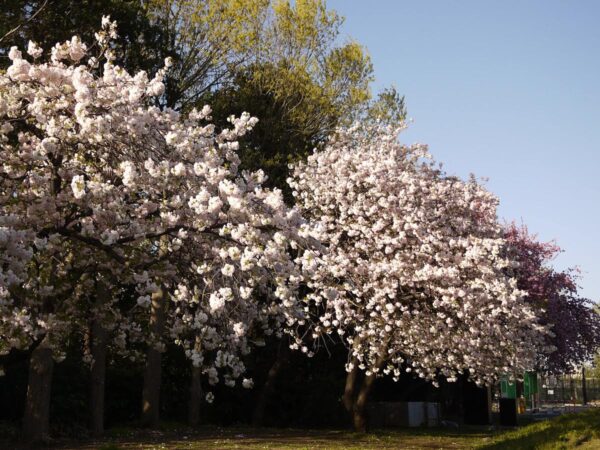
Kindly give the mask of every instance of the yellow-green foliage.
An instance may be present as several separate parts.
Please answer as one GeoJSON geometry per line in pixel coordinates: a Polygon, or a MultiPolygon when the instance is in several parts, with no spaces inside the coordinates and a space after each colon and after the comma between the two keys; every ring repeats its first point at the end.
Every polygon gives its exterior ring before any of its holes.
{"type": "MultiPolygon", "coordinates": [[[[369,84],[372,79],[372,67],[368,56],[361,46],[353,42],[339,45],[335,42],[343,19],[335,11],[328,10],[324,0],[273,1],[265,0],[150,0],[145,6],[148,17],[165,33],[164,52],[174,57],[175,63],[167,93],[169,106],[184,108],[202,100],[205,95],[231,82],[240,71],[244,72],[253,67],[253,81],[266,91],[283,101],[290,91],[301,92],[308,111],[305,115],[321,111],[321,115],[347,113],[369,98],[369,84]],[[319,108],[313,107],[313,103],[319,104],[319,108]]],[[[295,114],[300,114],[300,108],[294,107],[295,114]]]]}
{"type": "Polygon", "coordinates": [[[364,119],[397,122],[404,116],[404,106],[399,95],[380,94],[378,99],[372,99],[370,85],[373,80],[373,68],[366,49],[355,41],[339,39],[343,18],[328,7],[325,0],[149,0],[143,2],[126,0],[85,0],[85,7],[77,0],[52,0],[32,22],[26,19],[41,6],[42,0],[6,0],[7,4],[0,13],[0,30],[7,31],[20,21],[26,25],[6,41],[6,49],[12,45],[26,46],[30,38],[46,47],[77,34],[90,43],[104,13],[118,22],[117,62],[129,71],[142,69],[152,74],[163,65],[164,58],[170,55],[175,63],[168,73],[165,93],[159,104],[184,111],[207,103],[214,107],[213,119],[219,125],[226,126],[226,116],[247,111],[261,119],[258,126],[247,136],[240,153],[244,169],[265,169],[273,185],[287,190],[288,164],[302,158],[325,140],[337,126],[364,119]]]}
{"type": "Polygon", "coordinates": [[[339,122],[339,118],[352,116],[366,104],[370,97],[369,85],[373,78],[373,68],[366,50],[356,42],[336,43],[343,20],[335,11],[328,10],[323,0],[298,0],[292,5],[289,1],[279,0],[272,3],[272,10],[266,20],[265,37],[263,52],[254,70],[253,80],[263,90],[272,94],[276,101],[290,104],[286,112],[290,120],[311,133],[325,135],[339,122]]]}
{"type": "Polygon", "coordinates": [[[163,34],[161,54],[174,57],[175,64],[170,73],[166,96],[167,106],[182,108],[190,107],[205,94],[217,88],[231,78],[233,70],[248,60],[252,49],[260,46],[261,24],[264,19],[269,4],[268,0],[149,0],[145,6],[145,10],[152,23],[162,30],[163,34]]]}
{"type": "Polygon", "coordinates": [[[327,7],[325,0],[192,0],[150,0],[146,6],[146,12],[152,23],[163,31],[163,55],[173,57],[175,64],[169,74],[164,104],[183,110],[208,103],[213,106],[215,123],[223,125],[227,115],[248,111],[259,118],[259,124],[241,145],[242,168],[252,169],[263,168],[269,176],[272,184],[285,190],[288,164],[304,156],[323,141],[337,126],[367,117],[371,102],[370,84],[373,79],[373,68],[366,50],[354,41],[341,42],[339,38],[343,18],[327,7]]]}

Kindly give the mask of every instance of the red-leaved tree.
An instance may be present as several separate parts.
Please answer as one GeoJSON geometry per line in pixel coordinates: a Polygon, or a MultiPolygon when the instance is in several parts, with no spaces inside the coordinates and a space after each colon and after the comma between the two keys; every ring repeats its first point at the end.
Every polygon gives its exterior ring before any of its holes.
{"type": "Polygon", "coordinates": [[[505,229],[505,237],[509,244],[509,251],[513,260],[519,264],[511,270],[518,281],[518,288],[526,291],[529,303],[540,312],[540,321],[550,326],[551,335],[547,337],[547,343],[555,349],[550,353],[540,352],[538,364],[540,369],[553,373],[567,373],[572,371],[583,363],[592,359],[600,346],[600,317],[591,300],[578,296],[575,269],[568,269],[564,271],[557,271],[548,264],[562,250],[553,242],[540,242],[535,235],[530,234],[525,226],[519,226],[511,222],[505,229]]]}

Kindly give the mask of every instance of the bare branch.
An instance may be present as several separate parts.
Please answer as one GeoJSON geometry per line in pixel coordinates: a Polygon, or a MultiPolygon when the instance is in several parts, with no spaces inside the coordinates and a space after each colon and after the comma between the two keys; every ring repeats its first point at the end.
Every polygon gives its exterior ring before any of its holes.
{"type": "Polygon", "coordinates": [[[32,21],[46,6],[49,0],[45,0],[44,2],[36,12],[29,17],[26,21],[21,23],[11,30],[6,33],[5,35],[0,38],[0,44],[5,39],[16,32],[26,24],[32,21]]]}

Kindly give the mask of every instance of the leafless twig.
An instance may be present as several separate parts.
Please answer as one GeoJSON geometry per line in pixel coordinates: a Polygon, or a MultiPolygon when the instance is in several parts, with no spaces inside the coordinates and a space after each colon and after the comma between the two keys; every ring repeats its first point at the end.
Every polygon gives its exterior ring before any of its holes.
{"type": "Polygon", "coordinates": [[[24,25],[30,22],[31,21],[44,9],[48,2],[48,0],[45,0],[43,4],[39,7],[37,11],[29,17],[26,21],[21,23],[11,30],[6,33],[5,35],[0,38],[0,44],[5,39],[11,35],[16,32],[24,25]]]}

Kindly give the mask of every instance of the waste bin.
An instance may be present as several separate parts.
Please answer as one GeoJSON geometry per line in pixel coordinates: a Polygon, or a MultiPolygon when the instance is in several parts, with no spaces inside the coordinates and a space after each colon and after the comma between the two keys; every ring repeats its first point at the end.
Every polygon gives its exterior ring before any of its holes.
{"type": "Polygon", "coordinates": [[[516,399],[512,398],[500,398],[500,425],[505,426],[517,426],[517,406],[516,399]]]}

